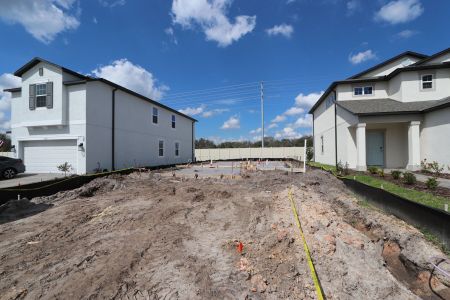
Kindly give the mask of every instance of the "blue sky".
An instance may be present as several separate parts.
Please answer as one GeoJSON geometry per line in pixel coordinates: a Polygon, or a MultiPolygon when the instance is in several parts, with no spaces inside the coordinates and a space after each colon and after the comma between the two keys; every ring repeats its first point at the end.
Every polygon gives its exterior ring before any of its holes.
{"type": "MultiPolygon", "coordinates": [[[[33,57],[39,56],[79,72],[107,78],[190,114],[199,120],[196,137],[205,137],[220,141],[238,139],[258,139],[260,125],[259,82],[264,81],[267,136],[292,138],[311,133],[310,120],[306,113],[308,109],[332,81],[347,77],[406,50],[432,54],[450,46],[450,0],[397,0],[393,1],[367,0],[164,0],[141,1],[132,0],[35,0],[31,6],[28,0],[0,0],[0,34],[2,38],[0,49],[0,89],[18,85],[18,80],[10,74],[33,57]]],[[[10,98],[7,93],[0,92],[0,130],[9,129],[10,98]]]]}

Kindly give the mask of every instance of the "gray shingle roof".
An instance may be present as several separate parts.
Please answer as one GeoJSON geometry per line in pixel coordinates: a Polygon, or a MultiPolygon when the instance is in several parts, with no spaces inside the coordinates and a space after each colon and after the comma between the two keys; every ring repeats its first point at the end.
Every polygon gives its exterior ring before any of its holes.
{"type": "Polygon", "coordinates": [[[439,100],[406,102],[402,102],[387,98],[385,99],[350,100],[342,101],[337,101],[337,104],[343,108],[357,115],[391,114],[420,113],[437,109],[442,106],[450,105],[450,97],[439,100]]]}

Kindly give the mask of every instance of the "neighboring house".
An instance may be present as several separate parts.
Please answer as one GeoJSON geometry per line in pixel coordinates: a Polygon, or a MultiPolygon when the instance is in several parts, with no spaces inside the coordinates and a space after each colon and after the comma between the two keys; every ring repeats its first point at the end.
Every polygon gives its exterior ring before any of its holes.
{"type": "Polygon", "coordinates": [[[104,169],[112,170],[140,166],[158,166],[192,161],[194,156],[194,125],[196,120],[158,102],[104,79],[85,76],[40,58],[34,58],[13,74],[22,78],[22,86],[4,90],[12,93],[11,108],[11,138],[16,156],[24,161],[28,173],[58,172],[57,166],[67,162],[73,167],[73,173],[82,174],[104,169]]]}
{"type": "Polygon", "coordinates": [[[345,80],[333,82],[319,100],[311,109],[309,113],[313,115],[314,155],[316,162],[333,165],[340,161],[353,169],[366,170],[367,166],[377,166],[385,168],[404,168],[412,170],[418,169],[422,160],[436,161],[446,166],[450,165],[450,48],[431,56],[410,52],[403,53],[345,80]]]}

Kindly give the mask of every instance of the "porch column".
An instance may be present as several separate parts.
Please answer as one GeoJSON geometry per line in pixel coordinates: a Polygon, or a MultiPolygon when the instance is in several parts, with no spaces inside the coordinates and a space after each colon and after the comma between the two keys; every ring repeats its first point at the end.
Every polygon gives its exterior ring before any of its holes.
{"type": "Polygon", "coordinates": [[[366,123],[358,123],[356,129],[356,140],[357,156],[357,160],[356,169],[359,171],[365,171],[367,170],[366,159],[366,123]]]}
{"type": "Polygon", "coordinates": [[[420,121],[411,121],[409,125],[408,132],[408,162],[407,169],[412,171],[419,170],[420,168],[420,121]]]}

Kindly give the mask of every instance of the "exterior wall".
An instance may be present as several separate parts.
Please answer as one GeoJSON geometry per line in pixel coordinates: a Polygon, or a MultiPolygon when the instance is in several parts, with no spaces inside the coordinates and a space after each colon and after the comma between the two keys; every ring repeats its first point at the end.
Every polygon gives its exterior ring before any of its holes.
{"type": "Polygon", "coordinates": [[[350,168],[356,168],[357,162],[356,135],[356,128],[354,127],[358,122],[358,117],[352,114],[341,107],[337,106],[337,141],[338,159],[344,166],[347,162],[350,168]]]}
{"type": "Polygon", "coordinates": [[[368,73],[360,77],[363,78],[381,76],[387,75],[393,72],[395,69],[407,66],[418,61],[419,61],[419,59],[415,57],[409,56],[404,56],[406,57],[402,57],[395,61],[382,67],[372,71],[372,72],[368,73]]]}
{"type": "Polygon", "coordinates": [[[329,98],[334,96],[331,92],[327,99],[320,104],[314,112],[314,161],[325,164],[333,165],[336,163],[335,156],[335,121],[334,104],[330,105],[329,98]],[[322,153],[321,144],[321,140],[323,136],[324,151],[322,153]]]}
{"type": "Polygon", "coordinates": [[[366,83],[344,84],[339,84],[336,89],[337,93],[337,98],[340,100],[369,100],[379,98],[387,98],[388,96],[387,92],[388,88],[387,82],[373,82],[371,83],[366,83]],[[361,95],[355,96],[353,92],[353,87],[360,87],[369,86],[373,86],[373,95],[361,95]]]}
{"type": "Polygon", "coordinates": [[[401,101],[405,102],[418,101],[439,100],[450,96],[450,69],[438,69],[434,70],[428,70],[409,72],[403,72],[398,76],[401,76],[402,85],[402,97],[401,101]],[[433,74],[434,78],[434,85],[433,89],[427,90],[421,90],[421,76],[426,74],[433,74]]]}
{"type": "Polygon", "coordinates": [[[292,158],[297,160],[304,161],[304,147],[270,147],[265,149],[257,148],[224,148],[202,149],[196,149],[195,152],[196,161],[224,160],[228,160],[233,159],[238,160],[245,159],[249,159],[272,158],[277,159],[292,158]]]}
{"type": "MultiPolygon", "coordinates": [[[[193,139],[192,121],[186,118],[176,114],[176,129],[171,129],[171,116],[175,113],[157,106],[159,112],[158,124],[152,124],[152,109],[154,105],[147,101],[121,91],[117,90],[115,96],[115,169],[139,166],[153,166],[182,163],[192,161],[193,139]],[[164,156],[159,158],[159,140],[164,140],[164,156]],[[175,142],[180,142],[180,156],[175,158],[175,142]]],[[[112,88],[100,82],[88,82],[87,105],[87,131],[86,150],[88,159],[87,164],[87,169],[89,173],[97,167],[111,169],[112,165],[112,88]]]]}
{"type": "MultiPolygon", "coordinates": [[[[85,112],[86,108],[85,91],[82,86],[71,86],[67,87],[62,84],[63,76],[72,80],[71,75],[63,75],[62,71],[50,65],[41,63],[36,66],[24,74],[22,80],[22,93],[13,93],[13,98],[11,104],[11,135],[12,143],[15,147],[15,157],[23,158],[23,143],[27,141],[46,140],[76,140],[77,144],[84,143],[86,132],[86,121],[85,112]],[[45,108],[32,110],[29,109],[29,84],[45,81],[52,81],[54,90],[53,99],[53,108],[49,109],[45,108]],[[39,67],[44,67],[44,76],[39,76],[38,71],[39,67]]],[[[77,173],[82,174],[86,172],[86,157],[85,152],[79,149],[77,155],[77,173]]]]}
{"type": "Polygon", "coordinates": [[[445,54],[444,54],[433,59],[425,63],[426,64],[434,64],[446,62],[450,62],[450,52],[445,54]]]}
{"type": "Polygon", "coordinates": [[[389,98],[399,101],[402,101],[402,82],[403,76],[402,78],[402,73],[399,74],[391,79],[388,84],[388,91],[387,93],[389,98]]]}
{"type": "Polygon", "coordinates": [[[426,159],[430,162],[434,161],[438,161],[441,165],[445,165],[444,169],[445,173],[450,171],[446,166],[450,166],[450,124],[449,120],[450,112],[450,107],[425,114],[424,120],[421,133],[421,160],[426,159]]]}

